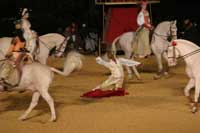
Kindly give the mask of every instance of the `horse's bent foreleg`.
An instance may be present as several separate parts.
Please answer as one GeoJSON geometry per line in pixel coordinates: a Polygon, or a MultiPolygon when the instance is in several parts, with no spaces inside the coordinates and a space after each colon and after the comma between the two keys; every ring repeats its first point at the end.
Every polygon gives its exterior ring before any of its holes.
{"type": "Polygon", "coordinates": [[[165,75],[168,75],[169,69],[168,60],[167,53],[165,51],[163,54],[163,57],[167,63],[166,70],[164,72],[165,75]]]}
{"type": "Polygon", "coordinates": [[[38,103],[40,95],[40,93],[38,92],[34,92],[33,94],[31,103],[29,107],[24,114],[20,117],[18,118],[21,120],[25,120],[28,115],[38,103]]]}
{"type": "Polygon", "coordinates": [[[161,54],[157,54],[159,55],[156,55],[158,66],[158,74],[161,74],[163,70],[162,59],[162,58],[161,54]]]}
{"type": "Polygon", "coordinates": [[[160,78],[162,73],[163,67],[162,62],[162,58],[161,54],[155,54],[157,61],[158,67],[158,71],[156,75],[155,74],[154,79],[156,79],[160,78]]]}

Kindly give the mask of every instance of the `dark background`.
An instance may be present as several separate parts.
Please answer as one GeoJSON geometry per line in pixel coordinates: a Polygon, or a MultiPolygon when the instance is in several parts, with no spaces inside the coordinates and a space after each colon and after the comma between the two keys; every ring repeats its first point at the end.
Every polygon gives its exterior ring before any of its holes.
{"type": "MultiPolygon", "coordinates": [[[[101,33],[102,25],[102,7],[95,5],[95,0],[5,0],[7,1],[0,0],[0,36],[11,36],[14,29],[13,21],[20,18],[19,13],[19,8],[27,7],[31,9],[30,15],[30,19],[32,26],[32,28],[40,34],[43,34],[51,32],[56,32],[59,27],[63,29],[73,21],[78,23],[80,26],[82,23],[86,23],[88,27],[91,31],[96,31],[101,33]]],[[[187,18],[190,18],[198,24],[200,20],[199,18],[200,8],[200,3],[196,0],[197,1],[162,0],[160,4],[152,4],[153,21],[154,25],[162,21],[166,20],[170,20],[177,19],[179,23],[178,25],[181,25],[182,21],[187,18]]]]}

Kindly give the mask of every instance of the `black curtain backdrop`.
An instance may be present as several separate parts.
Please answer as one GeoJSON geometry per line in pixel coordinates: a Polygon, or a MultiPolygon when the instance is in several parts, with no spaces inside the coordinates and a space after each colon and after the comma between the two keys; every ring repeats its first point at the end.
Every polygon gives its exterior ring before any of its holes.
{"type": "MultiPolygon", "coordinates": [[[[14,29],[13,20],[19,18],[18,12],[20,8],[27,7],[32,9],[30,17],[31,22],[34,29],[41,34],[44,34],[50,32],[56,32],[57,28],[59,27],[63,28],[69,24],[70,22],[75,21],[81,25],[81,23],[86,23],[90,27],[97,30],[102,30],[102,6],[95,5],[95,0],[5,0],[7,1],[1,0],[0,3],[0,29],[1,31],[0,36],[11,36],[14,29]]],[[[196,0],[191,1],[175,0],[161,0],[161,4],[153,4],[152,6],[153,20],[155,24],[159,23],[160,21],[167,20],[171,20],[175,19],[182,20],[186,18],[191,18],[199,23],[200,17],[200,1],[196,0]]]]}

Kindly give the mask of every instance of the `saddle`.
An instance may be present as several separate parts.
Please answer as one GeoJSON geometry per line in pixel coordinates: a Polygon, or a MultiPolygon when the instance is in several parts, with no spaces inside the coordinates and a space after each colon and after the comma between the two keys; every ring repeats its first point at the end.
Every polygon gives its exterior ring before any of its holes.
{"type": "Polygon", "coordinates": [[[22,74],[22,70],[24,65],[32,63],[33,61],[32,56],[31,58],[29,54],[23,54],[15,61],[19,61],[20,62],[15,62],[8,60],[5,61],[1,64],[0,69],[0,84],[3,85],[6,90],[10,89],[14,87],[18,86],[18,85],[20,82],[22,74]]]}

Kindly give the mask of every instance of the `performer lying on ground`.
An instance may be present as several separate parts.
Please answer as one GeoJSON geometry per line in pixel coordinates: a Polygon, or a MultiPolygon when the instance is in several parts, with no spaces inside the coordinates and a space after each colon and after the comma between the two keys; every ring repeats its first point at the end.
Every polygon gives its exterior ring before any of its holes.
{"type": "Polygon", "coordinates": [[[124,87],[123,86],[124,76],[123,67],[119,60],[115,58],[113,54],[110,51],[108,54],[108,57],[110,61],[108,62],[107,62],[100,58],[102,57],[95,58],[97,63],[102,65],[108,68],[111,72],[111,74],[107,80],[105,81],[100,85],[99,85],[92,90],[100,89],[104,89],[112,85],[115,85],[115,88],[112,89],[116,89],[124,87]]]}
{"type": "Polygon", "coordinates": [[[108,54],[109,62],[105,61],[100,57],[97,57],[96,60],[97,63],[102,65],[108,68],[111,72],[111,74],[108,79],[101,84],[96,87],[91,91],[84,94],[83,95],[82,97],[87,97],[98,98],[102,97],[117,96],[123,96],[127,94],[125,91],[124,84],[124,75],[123,66],[121,65],[131,66],[135,65],[136,66],[140,64],[139,62],[134,61],[122,58],[115,58],[113,54],[110,52],[108,52],[108,54]],[[106,90],[104,89],[109,89],[107,88],[111,86],[114,85],[114,88],[111,88],[110,90],[106,90]]]}

